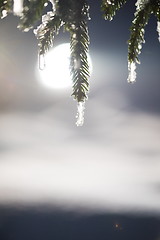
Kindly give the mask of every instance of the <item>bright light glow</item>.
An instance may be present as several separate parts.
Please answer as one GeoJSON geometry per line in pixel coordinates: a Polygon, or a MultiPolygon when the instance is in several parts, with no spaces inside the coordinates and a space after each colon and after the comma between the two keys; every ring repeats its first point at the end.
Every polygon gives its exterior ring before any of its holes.
{"type": "Polygon", "coordinates": [[[70,86],[71,84],[71,80],[69,68],[70,49],[68,43],[66,43],[58,46],[48,52],[45,57],[45,67],[44,69],[39,71],[40,75],[40,79],[45,86],[51,88],[65,88],[70,86]]]}
{"type": "MultiPolygon", "coordinates": [[[[66,44],[62,44],[49,51],[45,56],[45,67],[43,70],[39,70],[40,79],[41,81],[46,87],[56,89],[61,89],[66,88],[71,86],[71,79],[69,66],[70,62],[70,44],[68,43],[64,43],[66,44]]],[[[91,60],[89,56],[89,59],[90,69],[92,68],[91,64],[91,60]]]]}

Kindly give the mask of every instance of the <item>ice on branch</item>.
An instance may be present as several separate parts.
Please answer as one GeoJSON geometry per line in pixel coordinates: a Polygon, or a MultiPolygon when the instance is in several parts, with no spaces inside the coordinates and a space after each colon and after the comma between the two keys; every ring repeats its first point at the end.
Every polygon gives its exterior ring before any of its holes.
{"type": "Polygon", "coordinates": [[[8,11],[4,10],[3,9],[1,19],[5,18],[7,16],[7,12],[8,11]]]}
{"type": "Polygon", "coordinates": [[[135,72],[136,68],[136,63],[134,62],[128,62],[128,77],[127,81],[130,83],[132,83],[136,82],[136,70],[135,72]]]}
{"type": "Polygon", "coordinates": [[[136,9],[136,11],[139,11],[143,9],[145,5],[150,1],[148,0],[137,0],[136,5],[135,3],[136,9]]]}
{"type": "Polygon", "coordinates": [[[85,106],[85,102],[78,102],[77,107],[77,112],[76,119],[77,117],[76,125],[78,126],[82,126],[84,122],[84,114],[85,106]]]}
{"type": "Polygon", "coordinates": [[[42,16],[42,24],[41,24],[37,27],[38,28],[33,30],[35,31],[33,31],[36,36],[38,39],[40,38],[46,33],[45,28],[48,22],[52,19],[53,19],[54,15],[54,14],[51,10],[50,12],[46,12],[48,13],[42,16]]]}
{"type": "MultiPolygon", "coordinates": [[[[39,40],[44,37],[45,34],[48,30],[46,28],[47,23],[51,20],[53,19],[54,15],[54,14],[51,10],[50,12],[46,12],[48,13],[42,16],[42,24],[41,24],[37,27],[38,28],[33,30],[33,31],[38,40],[39,40]]],[[[41,45],[39,42],[39,69],[42,70],[45,68],[45,64],[44,53],[43,55],[40,51],[41,45]]]]}
{"type": "Polygon", "coordinates": [[[50,12],[46,12],[48,13],[44,15],[42,17],[42,22],[45,26],[54,16],[54,13],[52,11],[48,11],[50,12]]]}
{"type": "Polygon", "coordinates": [[[14,0],[13,11],[15,15],[20,16],[22,15],[23,9],[23,0],[14,0]]]}
{"type": "Polygon", "coordinates": [[[157,25],[158,38],[159,42],[160,42],[160,22],[158,20],[157,25]]]}

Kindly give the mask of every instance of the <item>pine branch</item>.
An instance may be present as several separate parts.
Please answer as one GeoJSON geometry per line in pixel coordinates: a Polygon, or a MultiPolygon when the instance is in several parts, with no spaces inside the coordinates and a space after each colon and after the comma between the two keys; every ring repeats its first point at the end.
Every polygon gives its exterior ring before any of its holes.
{"type": "Polygon", "coordinates": [[[135,18],[132,22],[131,28],[130,29],[131,33],[130,38],[128,42],[128,68],[129,72],[128,79],[127,79],[129,83],[134,83],[136,80],[136,63],[140,63],[139,58],[138,60],[138,55],[141,53],[142,45],[145,41],[144,39],[145,27],[147,24],[150,16],[153,11],[153,3],[152,5],[151,1],[137,1],[136,6],[137,6],[135,14],[135,18]]]}
{"type": "Polygon", "coordinates": [[[138,9],[135,14],[135,18],[132,22],[131,28],[130,29],[131,33],[130,38],[128,42],[128,60],[130,63],[132,62],[136,63],[135,62],[139,63],[138,55],[141,53],[142,44],[145,42],[144,37],[145,30],[144,30],[146,25],[147,25],[150,15],[152,12],[151,4],[150,3],[146,3],[143,8],[138,9]]]}
{"type": "Polygon", "coordinates": [[[111,21],[116,14],[116,12],[128,1],[126,0],[102,0],[101,9],[104,13],[103,15],[105,19],[105,20],[109,20],[111,21]]]}
{"type": "Polygon", "coordinates": [[[20,23],[18,27],[24,31],[29,31],[34,26],[35,22],[40,20],[41,18],[44,7],[44,4],[49,2],[46,0],[24,0],[23,5],[23,14],[22,14],[20,23]]]}
{"type": "Polygon", "coordinates": [[[87,56],[89,40],[87,26],[85,21],[81,21],[78,25],[75,25],[75,29],[72,30],[71,37],[71,43],[70,41],[71,47],[71,71],[73,83],[73,91],[72,96],[79,102],[84,102],[86,98],[87,100],[87,95],[86,95],[89,89],[89,84],[88,80],[90,75],[89,72],[89,66],[87,56]]]}
{"type": "Polygon", "coordinates": [[[73,89],[72,96],[74,96],[74,99],[78,101],[79,102],[84,102],[87,97],[87,93],[89,89],[89,76],[90,76],[89,72],[88,55],[87,57],[89,42],[88,30],[87,23],[87,19],[89,18],[88,13],[88,5],[86,1],[87,0],[81,0],[77,1],[73,0],[59,0],[58,7],[58,11],[64,23],[64,29],[70,32],[70,38],[71,60],[70,64],[71,68],[71,73],[73,84],[73,89]]]}

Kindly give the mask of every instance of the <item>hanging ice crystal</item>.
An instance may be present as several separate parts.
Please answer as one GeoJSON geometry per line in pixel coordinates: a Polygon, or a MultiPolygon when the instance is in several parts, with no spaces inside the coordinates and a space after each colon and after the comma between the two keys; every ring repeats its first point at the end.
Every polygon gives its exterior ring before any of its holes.
{"type": "Polygon", "coordinates": [[[158,20],[157,25],[158,38],[159,42],[160,42],[160,22],[158,20]]]}
{"type": "Polygon", "coordinates": [[[85,106],[85,102],[78,102],[77,107],[77,112],[76,119],[77,117],[76,125],[78,126],[82,126],[84,122],[84,114],[85,106]]]}
{"type": "Polygon", "coordinates": [[[22,15],[23,7],[23,0],[14,0],[13,11],[15,15],[20,16],[22,15]]]}
{"type": "Polygon", "coordinates": [[[134,62],[128,62],[128,69],[129,73],[127,81],[130,83],[132,83],[136,82],[136,70],[135,72],[136,68],[136,63],[134,62]]]}
{"type": "Polygon", "coordinates": [[[45,66],[45,60],[44,55],[40,54],[39,55],[39,68],[40,70],[44,70],[45,66]]]}

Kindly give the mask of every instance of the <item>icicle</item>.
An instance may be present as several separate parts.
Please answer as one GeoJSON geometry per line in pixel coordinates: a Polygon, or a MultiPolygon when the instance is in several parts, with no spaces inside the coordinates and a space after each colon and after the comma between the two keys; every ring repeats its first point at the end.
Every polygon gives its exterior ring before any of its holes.
{"type": "Polygon", "coordinates": [[[135,69],[136,71],[136,66],[135,62],[128,62],[128,69],[129,73],[127,81],[130,83],[132,83],[136,82],[136,73],[135,69]]]}
{"type": "Polygon", "coordinates": [[[77,107],[77,112],[76,119],[77,117],[76,125],[78,126],[82,126],[84,122],[84,116],[85,102],[78,102],[77,107]]]}
{"type": "Polygon", "coordinates": [[[159,43],[160,41],[160,21],[157,22],[157,27],[158,37],[159,43]]]}
{"type": "Polygon", "coordinates": [[[44,70],[45,66],[45,59],[43,54],[39,54],[39,68],[40,70],[44,70]]]}
{"type": "Polygon", "coordinates": [[[13,11],[15,15],[20,16],[22,15],[23,7],[23,0],[14,0],[13,11]]]}

